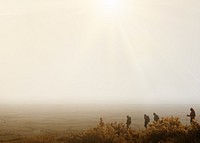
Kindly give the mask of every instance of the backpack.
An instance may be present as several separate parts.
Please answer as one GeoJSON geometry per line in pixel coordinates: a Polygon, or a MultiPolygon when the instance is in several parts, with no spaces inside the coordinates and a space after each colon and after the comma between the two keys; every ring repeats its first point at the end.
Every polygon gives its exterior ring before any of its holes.
{"type": "Polygon", "coordinates": [[[147,122],[150,122],[150,119],[148,115],[147,118],[147,122]]]}

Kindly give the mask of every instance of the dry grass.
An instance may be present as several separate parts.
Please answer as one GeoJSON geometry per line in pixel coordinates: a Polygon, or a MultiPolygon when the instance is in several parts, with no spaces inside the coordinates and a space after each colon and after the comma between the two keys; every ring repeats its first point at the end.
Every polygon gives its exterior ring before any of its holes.
{"type": "Polygon", "coordinates": [[[182,125],[177,117],[168,117],[160,119],[158,122],[154,122],[149,125],[148,129],[144,130],[140,130],[128,129],[127,130],[125,124],[121,123],[115,123],[117,122],[98,125],[97,126],[97,127],[89,129],[89,130],[78,132],[80,133],[74,133],[66,134],[68,133],[56,134],[49,134],[37,136],[35,136],[27,138],[23,138],[17,141],[10,141],[13,143],[199,143],[200,141],[200,126],[195,122],[190,126],[186,127],[182,125]]]}

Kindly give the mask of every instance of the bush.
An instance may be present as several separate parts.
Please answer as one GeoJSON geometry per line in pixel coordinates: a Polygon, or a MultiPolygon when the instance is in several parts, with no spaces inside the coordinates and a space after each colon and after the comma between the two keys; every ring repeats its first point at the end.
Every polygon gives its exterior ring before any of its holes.
{"type": "Polygon", "coordinates": [[[90,130],[80,132],[78,133],[74,133],[62,135],[62,137],[61,138],[59,134],[55,135],[49,135],[41,136],[29,139],[24,139],[24,142],[29,143],[46,143],[44,142],[53,143],[199,143],[200,141],[200,126],[195,122],[191,125],[188,127],[182,125],[177,117],[165,117],[167,118],[162,118],[157,122],[152,122],[146,130],[136,130],[129,128],[128,130],[125,125],[126,124],[120,123],[115,123],[117,122],[112,123],[102,124],[97,125],[97,127],[89,129],[90,130]]]}

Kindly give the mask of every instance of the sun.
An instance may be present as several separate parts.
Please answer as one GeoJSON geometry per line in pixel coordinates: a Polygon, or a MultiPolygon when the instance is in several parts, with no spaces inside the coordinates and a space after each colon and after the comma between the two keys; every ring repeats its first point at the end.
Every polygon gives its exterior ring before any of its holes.
{"type": "Polygon", "coordinates": [[[120,1],[118,0],[102,0],[101,5],[100,5],[102,9],[103,12],[107,14],[112,16],[119,12],[120,8],[120,1]]]}
{"type": "Polygon", "coordinates": [[[121,15],[124,10],[123,4],[123,0],[96,0],[95,5],[95,12],[96,16],[109,20],[116,20],[118,16],[119,17],[121,15]]]}

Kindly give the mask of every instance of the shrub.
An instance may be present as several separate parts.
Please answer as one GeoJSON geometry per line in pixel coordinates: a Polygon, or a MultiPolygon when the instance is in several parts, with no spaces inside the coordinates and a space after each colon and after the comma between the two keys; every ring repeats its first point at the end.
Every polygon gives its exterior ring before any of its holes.
{"type": "Polygon", "coordinates": [[[22,140],[27,143],[199,143],[200,141],[200,126],[195,122],[191,125],[187,127],[182,125],[177,117],[164,117],[166,118],[162,118],[157,122],[152,122],[146,130],[136,130],[129,128],[128,130],[125,125],[126,124],[120,123],[116,123],[116,122],[104,124],[100,124],[95,127],[88,130],[77,133],[73,133],[61,135],[57,134],[56,136],[55,134],[39,136],[27,139],[22,140]]]}

